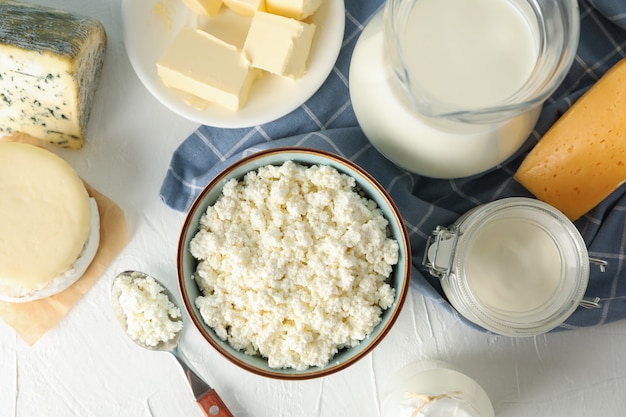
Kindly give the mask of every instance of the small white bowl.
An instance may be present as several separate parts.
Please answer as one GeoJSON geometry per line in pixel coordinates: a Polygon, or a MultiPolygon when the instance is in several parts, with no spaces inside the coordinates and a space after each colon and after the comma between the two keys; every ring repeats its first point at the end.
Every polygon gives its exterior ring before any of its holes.
{"type": "Polygon", "coordinates": [[[297,380],[324,376],[346,368],[368,354],[387,334],[398,317],[409,289],[411,272],[411,253],[408,235],[398,208],[383,187],[363,169],[347,159],[323,151],[305,148],[281,148],[253,154],[231,165],[214,178],[202,191],[193,204],[183,225],[179,240],[177,258],[178,281],[184,305],[193,323],[208,343],[226,358],[238,366],[256,374],[272,378],[297,380]],[[189,250],[190,242],[197,232],[200,219],[210,205],[214,204],[222,192],[223,185],[230,179],[243,177],[246,173],[267,165],[280,165],[288,160],[305,165],[328,165],[343,173],[355,178],[357,184],[369,198],[376,202],[388,221],[391,235],[399,244],[399,261],[393,268],[389,283],[395,290],[395,299],[393,305],[383,312],[381,321],[370,335],[354,347],[340,350],[325,367],[310,367],[303,371],[292,369],[279,369],[269,368],[266,358],[248,355],[231,347],[228,342],[221,340],[216,334],[203,320],[195,303],[196,298],[202,294],[193,278],[197,263],[189,250]]]}
{"type": "MultiPolygon", "coordinates": [[[[293,111],[311,97],[325,81],[332,70],[339,55],[343,40],[345,25],[345,8],[343,0],[324,1],[318,10],[307,21],[317,26],[307,66],[307,71],[301,78],[294,80],[267,73],[253,85],[247,104],[237,112],[212,104],[199,108],[187,102],[199,102],[192,96],[167,87],[162,83],[157,73],[156,63],[182,28],[186,25],[217,33],[225,24],[235,32],[240,25],[229,22],[226,15],[230,12],[225,5],[215,18],[198,18],[180,1],[164,2],[160,0],[122,0],[122,13],[125,45],[130,62],[139,79],[155,98],[179,115],[200,124],[225,128],[243,128],[271,122],[293,111]]],[[[241,37],[236,33],[229,33],[229,37],[241,37]]]]}

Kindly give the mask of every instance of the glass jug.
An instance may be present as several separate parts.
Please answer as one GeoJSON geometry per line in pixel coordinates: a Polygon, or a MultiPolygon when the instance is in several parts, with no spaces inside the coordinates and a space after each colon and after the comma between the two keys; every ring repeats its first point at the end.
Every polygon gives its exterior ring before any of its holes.
{"type": "Polygon", "coordinates": [[[534,128],[543,103],[562,82],[574,59],[579,37],[579,14],[576,0],[387,0],[385,7],[366,27],[356,45],[350,68],[350,93],[357,118],[366,135],[378,150],[398,165],[416,173],[438,178],[452,178],[473,175],[494,167],[509,158],[523,143],[534,128]]]}

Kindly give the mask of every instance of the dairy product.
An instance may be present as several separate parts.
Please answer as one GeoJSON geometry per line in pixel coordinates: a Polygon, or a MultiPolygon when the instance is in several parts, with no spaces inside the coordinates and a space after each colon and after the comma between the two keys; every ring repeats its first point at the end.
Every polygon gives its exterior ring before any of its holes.
{"type": "Polygon", "coordinates": [[[306,17],[310,16],[318,9],[322,2],[322,0],[266,0],[266,7],[269,12],[291,18],[299,20],[305,19],[306,17]]]}
{"type": "Polygon", "coordinates": [[[257,69],[251,68],[245,55],[240,52],[237,48],[203,31],[185,27],[180,32],[157,63],[158,75],[166,86],[180,90],[211,102],[216,103],[232,110],[238,110],[246,103],[253,82],[258,75],[257,69]]]}
{"type": "Polygon", "coordinates": [[[266,11],[265,0],[224,0],[224,4],[232,10],[241,15],[246,16],[252,16],[258,11],[266,11]]]}
{"type": "Polygon", "coordinates": [[[0,136],[23,132],[62,147],[78,149],[83,146],[87,124],[103,62],[106,39],[105,31],[101,23],[94,19],[42,6],[3,0],[0,4],[0,101],[0,136]]]}
{"type": "Polygon", "coordinates": [[[540,113],[541,105],[513,119],[499,123],[470,124],[450,120],[429,118],[418,113],[404,92],[403,88],[386,63],[386,54],[383,36],[383,15],[379,12],[367,25],[357,43],[352,58],[349,77],[351,101],[359,123],[367,137],[380,152],[396,164],[412,172],[435,178],[457,178],[476,174],[492,168],[510,157],[526,140],[533,129],[540,113]]]}
{"type": "Polygon", "coordinates": [[[222,0],[183,0],[183,3],[191,10],[197,14],[201,16],[206,16],[210,17],[216,15],[220,9],[222,5],[222,0]]]}
{"type": "Polygon", "coordinates": [[[84,275],[94,259],[98,250],[100,241],[100,218],[97,204],[94,198],[90,198],[91,215],[90,232],[82,251],[76,260],[64,271],[35,288],[29,288],[18,285],[10,285],[4,286],[0,283],[0,300],[17,303],[33,301],[58,294],[67,289],[84,275]]]}
{"type": "Polygon", "coordinates": [[[182,329],[183,325],[180,309],[170,301],[162,286],[153,278],[149,276],[139,277],[128,275],[119,275],[114,282],[114,286],[119,292],[119,304],[126,320],[126,332],[134,340],[146,346],[155,347],[161,342],[171,341],[182,329]]]}
{"type": "Polygon", "coordinates": [[[483,388],[474,380],[446,362],[430,360],[412,362],[406,365],[390,377],[383,392],[381,408],[383,417],[424,417],[428,416],[453,417],[495,417],[493,406],[483,388]]]}
{"type": "Polygon", "coordinates": [[[243,49],[251,61],[252,66],[275,74],[292,78],[299,78],[305,73],[307,60],[315,31],[315,25],[306,23],[265,12],[257,12],[253,17],[243,49]]]}
{"type": "MultiPolygon", "coordinates": [[[[201,15],[210,16],[206,24],[201,23],[202,31],[184,27],[157,63],[157,71],[164,85],[192,95],[184,98],[186,103],[201,110],[206,109],[208,102],[216,103],[235,112],[245,105],[255,80],[267,72],[283,77],[297,79],[305,74],[315,31],[315,25],[280,15],[266,12],[266,0],[224,0],[225,7],[216,6],[215,12],[207,13],[198,10],[198,0],[186,0],[190,9],[201,15]]],[[[309,10],[317,9],[319,3],[313,8],[313,2],[293,3],[294,7],[309,10]]],[[[218,3],[206,2],[213,5],[218,3]]]]}
{"type": "Polygon", "coordinates": [[[623,136],[626,126],[626,60],[621,60],[610,70],[553,125],[526,157],[515,174],[515,179],[541,200],[546,202],[563,212],[571,220],[576,220],[597,205],[626,180],[626,141],[623,136]]]}
{"type": "Polygon", "coordinates": [[[560,251],[553,239],[541,226],[536,223],[513,218],[504,218],[484,225],[476,234],[467,255],[466,274],[469,287],[476,298],[485,308],[521,314],[536,310],[554,298],[560,284],[562,263],[560,251]]]}
{"type": "Polygon", "coordinates": [[[223,7],[217,15],[205,20],[209,23],[201,25],[202,30],[218,38],[228,44],[236,47],[240,50],[242,49],[250,26],[252,16],[244,16],[234,11],[228,7],[223,7]]]}
{"type": "Polygon", "coordinates": [[[95,255],[99,240],[98,211],[77,174],[63,159],[44,149],[20,143],[1,143],[0,148],[0,253],[0,293],[5,298],[30,298],[48,287],[44,295],[62,290],[81,276],[95,255]]]}
{"type": "Polygon", "coordinates": [[[339,349],[356,345],[369,334],[380,321],[382,312],[393,304],[395,291],[386,281],[398,260],[399,252],[398,243],[387,236],[388,223],[374,202],[363,197],[355,190],[355,180],[328,166],[318,165],[307,167],[291,162],[278,166],[266,166],[247,174],[241,181],[231,180],[224,185],[221,196],[201,217],[199,230],[190,243],[190,252],[199,262],[195,278],[203,294],[195,301],[205,322],[214,329],[217,335],[237,349],[247,353],[266,357],[270,367],[304,369],[310,366],[325,366],[339,349]]]}
{"type": "Polygon", "coordinates": [[[396,40],[408,79],[410,89],[417,95],[426,95],[434,100],[462,109],[478,109],[500,104],[515,93],[529,78],[535,66],[538,54],[535,33],[514,2],[502,0],[419,0],[411,9],[405,18],[406,24],[399,28],[396,40]]]}
{"type": "Polygon", "coordinates": [[[589,258],[584,240],[572,222],[555,208],[534,198],[510,197],[481,205],[464,214],[450,227],[437,226],[428,242],[428,250],[423,264],[433,276],[439,277],[445,294],[453,307],[467,319],[484,328],[498,334],[518,337],[533,336],[547,332],[562,324],[578,307],[586,291],[589,277],[589,258]]]}

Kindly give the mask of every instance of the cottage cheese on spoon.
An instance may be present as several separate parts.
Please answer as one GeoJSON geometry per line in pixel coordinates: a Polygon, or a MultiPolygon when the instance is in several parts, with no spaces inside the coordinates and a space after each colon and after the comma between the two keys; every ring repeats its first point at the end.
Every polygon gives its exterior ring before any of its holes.
{"type": "Polygon", "coordinates": [[[119,304],[126,319],[126,333],[136,342],[147,347],[155,347],[162,342],[167,342],[175,338],[182,329],[183,325],[180,309],[169,300],[164,288],[154,278],[147,276],[139,278],[128,275],[121,275],[115,280],[114,285],[119,292],[119,304]]]}

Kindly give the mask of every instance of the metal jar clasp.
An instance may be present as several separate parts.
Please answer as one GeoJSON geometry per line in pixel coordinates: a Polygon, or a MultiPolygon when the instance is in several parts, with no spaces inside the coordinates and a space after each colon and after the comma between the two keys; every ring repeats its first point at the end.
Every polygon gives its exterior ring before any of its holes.
{"type": "Polygon", "coordinates": [[[459,235],[459,230],[455,228],[450,229],[442,226],[438,226],[427,239],[426,246],[422,262],[422,265],[428,269],[431,275],[439,278],[443,278],[449,275],[453,266],[454,255],[457,246],[459,235]]]}
{"type": "MultiPolygon", "coordinates": [[[[592,298],[584,298],[580,301],[579,305],[584,308],[588,309],[601,308],[600,302],[601,298],[597,297],[592,298]]],[[[589,257],[589,263],[593,265],[598,266],[600,270],[600,272],[604,273],[608,264],[608,262],[604,260],[596,258],[589,257]]]]}

